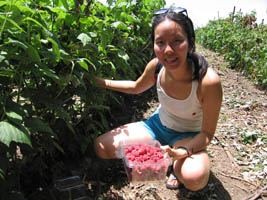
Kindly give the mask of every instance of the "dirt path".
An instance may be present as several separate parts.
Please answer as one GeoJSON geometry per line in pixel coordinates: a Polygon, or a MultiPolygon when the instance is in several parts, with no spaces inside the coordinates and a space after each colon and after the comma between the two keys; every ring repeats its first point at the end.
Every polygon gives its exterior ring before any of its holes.
{"type": "MultiPolygon", "coordinates": [[[[91,166],[82,170],[82,176],[88,187],[88,195],[94,199],[152,200],[159,200],[163,199],[170,200],[176,199],[181,200],[185,199],[208,200],[242,200],[266,186],[267,164],[267,125],[267,98],[266,91],[257,89],[253,83],[234,70],[228,68],[222,57],[215,53],[198,46],[198,52],[205,56],[209,62],[211,67],[219,74],[223,85],[224,94],[224,98],[218,125],[216,134],[214,139],[207,149],[211,160],[211,176],[208,184],[203,190],[196,192],[192,192],[185,189],[175,190],[167,190],[164,183],[142,183],[134,184],[128,183],[121,161],[98,161],[90,159],[86,165],[91,166]]],[[[133,120],[146,118],[154,111],[158,104],[156,98],[147,102],[142,101],[142,107],[149,107],[146,111],[136,109],[133,120]]],[[[261,192],[262,199],[267,199],[261,192]]]]}

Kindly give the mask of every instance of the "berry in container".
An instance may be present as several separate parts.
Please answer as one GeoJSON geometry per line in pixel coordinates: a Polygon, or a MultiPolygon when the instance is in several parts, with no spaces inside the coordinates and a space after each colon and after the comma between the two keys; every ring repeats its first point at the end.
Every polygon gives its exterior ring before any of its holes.
{"type": "Polygon", "coordinates": [[[172,164],[172,160],[169,156],[167,152],[160,148],[161,147],[160,143],[156,140],[138,141],[132,141],[128,140],[130,141],[125,141],[121,142],[120,147],[120,153],[123,160],[124,165],[128,179],[131,182],[159,181],[163,181],[166,179],[166,175],[168,170],[168,167],[172,164]]]}

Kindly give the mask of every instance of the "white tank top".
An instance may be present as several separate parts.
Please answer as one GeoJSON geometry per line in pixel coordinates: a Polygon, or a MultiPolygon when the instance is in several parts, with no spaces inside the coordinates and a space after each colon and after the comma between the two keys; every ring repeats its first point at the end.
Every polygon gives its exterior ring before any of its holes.
{"type": "Polygon", "coordinates": [[[196,79],[192,83],[192,88],[190,94],[186,99],[182,100],[178,100],[171,97],[167,95],[163,89],[160,84],[160,80],[163,72],[166,69],[163,67],[160,71],[157,80],[157,89],[158,97],[160,104],[158,110],[160,119],[163,125],[170,129],[182,132],[191,132],[200,131],[202,126],[202,106],[198,100],[197,95],[198,82],[196,79]]]}

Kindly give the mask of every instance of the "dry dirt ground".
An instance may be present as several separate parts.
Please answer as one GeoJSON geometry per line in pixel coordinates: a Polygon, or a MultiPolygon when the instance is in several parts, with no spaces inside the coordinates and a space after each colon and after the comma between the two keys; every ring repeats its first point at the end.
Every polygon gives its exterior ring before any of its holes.
{"type": "MultiPolygon", "coordinates": [[[[73,170],[73,175],[79,175],[85,185],[87,199],[111,199],[134,200],[185,200],[189,199],[202,200],[262,200],[267,200],[266,178],[267,172],[267,110],[267,97],[266,89],[261,89],[256,87],[253,82],[246,78],[239,72],[228,67],[227,64],[221,56],[198,45],[196,50],[206,57],[210,65],[219,75],[223,84],[224,97],[220,116],[215,136],[208,148],[208,152],[211,160],[211,176],[208,184],[203,190],[196,192],[191,192],[186,189],[174,190],[167,190],[163,182],[145,183],[128,183],[121,160],[102,160],[95,158],[89,158],[81,164],[81,168],[73,170]]],[[[153,91],[150,99],[151,93],[141,95],[136,98],[129,98],[131,109],[131,121],[148,118],[158,105],[157,99],[153,95],[153,91]]],[[[121,123],[127,122],[128,118],[125,120],[122,116],[121,123]]]]}

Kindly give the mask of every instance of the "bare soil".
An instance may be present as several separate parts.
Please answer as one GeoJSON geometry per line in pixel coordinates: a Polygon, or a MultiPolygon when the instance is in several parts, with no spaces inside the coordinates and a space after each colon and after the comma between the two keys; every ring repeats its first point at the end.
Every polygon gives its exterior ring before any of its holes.
{"type": "MultiPolygon", "coordinates": [[[[208,185],[201,191],[193,192],[186,189],[172,190],[166,189],[165,182],[141,183],[129,183],[121,160],[102,160],[95,157],[88,158],[72,171],[72,175],[79,175],[85,185],[85,191],[88,199],[154,200],[172,200],[176,199],[181,200],[193,199],[198,200],[240,200],[251,199],[266,200],[267,150],[267,102],[266,89],[259,88],[250,80],[243,76],[241,72],[231,69],[221,56],[198,45],[196,50],[206,57],[210,65],[220,76],[224,92],[224,97],[220,116],[215,136],[213,142],[207,147],[211,162],[211,175],[208,185]],[[262,191],[259,190],[265,187],[262,191]]],[[[129,107],[119,109],[117,119],[118,125],[142,119],[148,118],[158,105],[155,91],[151,90],[136,97],[129,96],[129,107]]]]}

